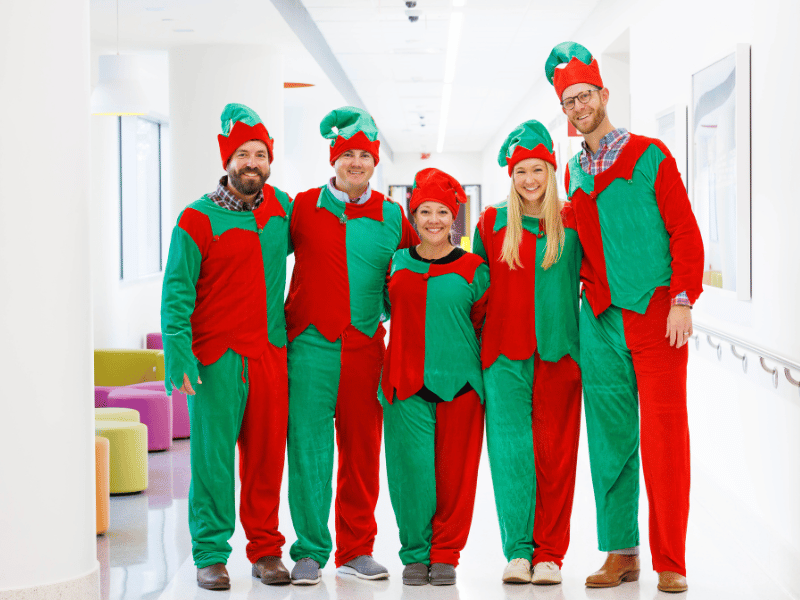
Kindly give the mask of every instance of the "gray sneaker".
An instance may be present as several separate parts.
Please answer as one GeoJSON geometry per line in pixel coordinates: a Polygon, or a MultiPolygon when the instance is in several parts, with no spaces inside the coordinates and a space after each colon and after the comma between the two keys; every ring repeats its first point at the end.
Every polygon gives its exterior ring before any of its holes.
{"type": "Polygon", "coordinates": [[[405,566],[402,576],[403,582],[404,585],[415,586],[427,585],[428,581],[428,565],[421,563],[410,563],[405,566]]]}
{"type": "Polygon", "coordinates": [[[430,567],[429,580],[431,585],[454,585],[456,582],[456,572],[454,566],[446,563],[433,563],[430,567]]]}
{"type": "Polygon", "coordinates": [[[297,585],[312,585],[321,582],[321,576],[318,562],[310,558],[306,557],[297,561],[291,572],[291,583],[297,585]]]}
{"type": "Polygon", "coordinates": [[[368,555],[361,555],[338,568],[338,572],[341,574],[353,575],[361,579],[372,580],[387,579],[389,576],[388,570],[374,560],[372,556],[368,555]]]}

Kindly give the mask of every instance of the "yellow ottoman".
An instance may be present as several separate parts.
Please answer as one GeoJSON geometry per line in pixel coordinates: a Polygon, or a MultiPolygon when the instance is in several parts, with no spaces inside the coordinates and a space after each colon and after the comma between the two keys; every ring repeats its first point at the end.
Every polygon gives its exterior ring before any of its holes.
{"type": "Polygon", "coordinates": [[[95,434],[109,440],[110,446],[110,494],[122,494],[140,492],[146,489],[148,485],[148,462],[147,453],[148,449],[147,426],[139,422],[126,421],[95,420],[95,434]]]}
{"type": "Polygon", "coordinates": [[[124,349],[99,349],[94,351],[94,366],[95,386],[123,386],[150,381],[163,381],[165,377],[164,358],[163,350],[149,349],[128,350],[124,349]]]}
{"type": "Polygon", "coordinates": [[[103,408],[95,408],[95,420],[120,421],[140,422],[140,415],[138,411],[130,408],[116,407],[105,407],[103,408]]]}
{"type": "Polygon", "coordinates": [[[109,469],[110,451],[109,439],[95,435],[96,480],[96,534],[99,535],[108,530],[110,519],[109,504],[110,506],[110,473],[109,469]]]}

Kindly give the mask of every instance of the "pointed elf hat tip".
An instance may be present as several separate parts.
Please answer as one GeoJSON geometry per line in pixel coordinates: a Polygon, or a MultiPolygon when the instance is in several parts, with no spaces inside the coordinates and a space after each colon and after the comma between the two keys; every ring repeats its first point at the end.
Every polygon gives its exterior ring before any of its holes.
{"type": "Polygon", "coordinates": [[[245,105],[236,103],[229,103],[224,108],[220,116],[221,129],[222,133],[218,135],[218,139],[223,167],[226,170],[231,155],[243,144],[252,140],[262,141],[267,147],[270,164],[273,159],[273,149],[274,141],[270,136],[259,116],[255,111],[245,105]]]}
{"type": "Polygon", "coordinates": [[[416,174],[409,206],[410,213],[414,213],[421,204],[427,201],[437,202],[446,206],[452,213],[454,218],[458,215],[459,205],[467,203],[467,195],[458,181],[450,175],[436,168],[428,168],[420,171],[416,174]]]}
{"type": "Polygon", "coordinates": [[[551,164],[553,168],[557,168],[552,139],[545,126],[537,120],[528,120],[517,126],[507,137],[501,147],[498,157],[498,165],[508,167],[509,176],[517,163],[528,158],[538,158],[551,164]]]}
{"type": "Polygon", "coordinates": [[[379,161],[379,150],[378,129],[373,118],[365,110],[350,106],[346,106],[331,111],[320,121],[320,132],[323,138],[331,140],[330,161],[332,165],[341,154],[348,150],[363,150],[369,152],[374,158],[376,166],[379,161]]]}
{"type": "Polygon", "coordinates": [[[555,46],[548,57],[545,64],[545,73],[549,82],[554,85],[557,94],[560,100],[565,89],[577,83],[589,83],[600,88],[604,87],[597,62],[588,49],[576,42],[566,41],[555,46]]]}

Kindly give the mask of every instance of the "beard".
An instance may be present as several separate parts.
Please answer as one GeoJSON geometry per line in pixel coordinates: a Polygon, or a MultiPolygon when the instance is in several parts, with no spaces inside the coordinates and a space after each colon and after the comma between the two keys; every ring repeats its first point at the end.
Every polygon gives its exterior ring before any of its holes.
{"type": "Polygon", "coordinates": [[[233,168],[228,170],[229,182],[238,192],[244,196],[249,196],[257,193],[264,185],[270,174],[268,166],[265,173],[257,169],[243,168],[236,172],[233,168]],[[242,175],[251,173],[259,175],[256,179],[251,179],[243,180],[242,175]]]}
{"type": "Polygon", "coordinates": [[[593,116],[592,116],[587,120],[579,122],[577,117],[582,115],[577,115],[573,118],[569,118],[574,127],[583,135],[590,134],[597,129],[606,117],[606,112],[604,106],[601,105],[592,111],[593,116]]]}

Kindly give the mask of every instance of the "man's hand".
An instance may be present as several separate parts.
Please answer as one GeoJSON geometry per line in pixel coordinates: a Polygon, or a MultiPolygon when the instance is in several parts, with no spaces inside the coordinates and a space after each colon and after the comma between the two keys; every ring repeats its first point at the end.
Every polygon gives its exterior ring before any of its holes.
{"type": "Polygon", "coordinates": [[[688,342],[689,338],[693,334],[691,311],[689,306],[675,305],[671,307],[668,317],[665,337],[670,337],[670,345],[679,348],[688,342]]]}
{"type": "MultiPolygon", "coordinates": [[[[188,375],[184,374],[183,379],[183,385],[179,389],[179,391],[185,394],[190,395],[195,395],[196,393],[192,386],[190,381],[188,375]]],[[[203,384],[200,378],[198,375],[197,384],[203,384]]]]}

